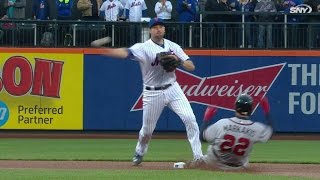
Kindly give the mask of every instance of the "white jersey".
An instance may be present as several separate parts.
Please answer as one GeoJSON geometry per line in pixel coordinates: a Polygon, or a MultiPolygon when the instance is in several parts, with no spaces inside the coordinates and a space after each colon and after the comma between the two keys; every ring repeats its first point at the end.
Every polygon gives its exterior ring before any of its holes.
{"type": "Polygon", "coordinates": [[[127,2],[127,0],[120,0],[120,1],[122,4],[124,8],[127,2]]]}
{"type": "Polygon", "coordinates": [[[225,165],[229,167],[243,167],[247,166],[249,161],[248,158],[249,155],[252,150],[254,144],[258,142],[267,142],[270,138],[272,134],[272,129],[271,127],[259,122],[254,122],[250,120],[245,120],[234,117],[219,120],[214,124],[210,126],[205,130],[203,135],[205,140],[210,143],[207,154],[207,161],[210,160],[214,161],[219,164],[225,165]]]}
{"type": "Polygon", "coordinates": [[[102,5],[100,9],[100,11],[104,11],[105,13],[105,20],[108,21],[117,21],[118,19],[120,10],[124,9],[123,5],[117,0],[109,1],[111,0],[106,0],[102,5]]]}
{"type": "Polygon", "coordinates": [[[144,0],[128,0],[126,4],[125,9],[129,10],[129,21],[132,22],[141,22],[142,15],[142,11],[147,9],[147,8],[146,4],[144,0]]]}
{"type": "Polygon", "coordinates": [[[143,43],[138,43],[129,48],[134,57],[133,59],[139,61],[140,63],[143,81],[145,86],[162,86],[167,84],[171,84],[176,81],[176,76],[174,71],[169,73],[164,70],[161,66],[157,58],[156,59],[156,54],[162,52],[171,52],[183,61],[189,60],[189,56],[185,54],[185,53],[179,45],[169,40],[164,39],[164,48],[154,42],[150,39],[143,43]]]}
{"type": "MultiPolygon", "coordinates": [[[[125,8],[126,4],[127,2],[127,0],[120,0],[121,3],[124,8],[125,8]]],[[[125,9],[124,10],[122,14],[119,15],[125,17],[125,9]]]]}
{"type": "Polygon", "coordinates": [[[158,18],[165,19],[165,20],[167,19],[171,19],[172,5],[170,1],[166,1],[164,7],[161,2],[157,2],[155,6],[155,13],[156,13],[158,18]]]}

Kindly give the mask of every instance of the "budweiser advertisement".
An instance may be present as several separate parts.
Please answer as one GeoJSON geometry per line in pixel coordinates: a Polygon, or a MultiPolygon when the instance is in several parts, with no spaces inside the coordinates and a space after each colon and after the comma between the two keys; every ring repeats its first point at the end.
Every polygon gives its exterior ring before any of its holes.
{"type": "MultiPolygon", "coordinates": [[[[207,77],[200,77],[179,69],[176,72],[177,79],[183,91],[188,98],[189,102],[194,103],[200,104],[208,106],[216,106],[216,107],[233,111],[234,107],[235,98],[240,94],[244,93],[248,94],[252,96],[254,100],[254,110],[259,103],[260,99],[264,97],[281,71],[285,64],[285,63],[261,67],[230,73],[207,77]],[[254,77],[262,77],[260,78],[252,78],[254,77]]],[[[133,107],[131,111],[138,110],[142,110],[142,94],[133,107]]]]}
{"type": "MultiPolygon", "coordinates": [[[[238,53],[217,55],[205,54],[197,54],[190,56],[196,66],[196,71],[190,72],[180,68],[176,70],[176,76],[181,88],[190,102],[199,124],[201,123],[205,109],[209,106],[217,107],[218,111],[212,122],[224,118],[234,116],[234,102],[237,96],[242,93],[250,94],[254,100],[254,108],[252,119],[260,122],[264,122],[264,115],[259,105],[260,99],[267,95],[271,108],[272,118],[274,122],[274,128],[276,132],[320,132],[320,95],[319,91],[320,81],[320,64],[317,56],[306,52],[286,52],[274,55],[261,51],[261,54],[245,53],[238,53]]],[[[143,85],[139,63],[131,60],[122,61],[97,55],[85,55],[84,118],[84,129],[91,130],[132,130],[136,131],[141,128],[143,111],[142,106],[142,91],[143,85]]],[[[185,127],[179,117],[168,108],[165,108],[158,121],[155,131],[185,131],[185,127]]]]}

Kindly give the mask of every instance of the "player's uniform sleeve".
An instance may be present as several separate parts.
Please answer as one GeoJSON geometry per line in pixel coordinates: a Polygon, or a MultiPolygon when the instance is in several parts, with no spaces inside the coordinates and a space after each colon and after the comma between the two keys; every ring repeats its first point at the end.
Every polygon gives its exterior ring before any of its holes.
{"type": "Polygon", "coordinates": [[[128,49],[129,50],[129,54],[128,58],[132,60],[143,61],[144,61],[145,58],[145,54],[143,43],[137,43],[135,44],[128,49]]]}
{"type": "Polygon", "coordinates": [[[262,131],[260,133],[258,137],[258,141],[257,139],[258,142],[263,142],[263,143],[268,141],[271,137],[273,132],[273,129],[269,126],[261,123],[261,127],[262,131]]]}
{"type": "Polygon", "coordinates": [[[218,136],[219,133],[221,128],[222,128],[220,124],[221,124],[222,121],[220,120],[215,123],[211,125],[203,132],[203,136],[204,140],[205,140],[209,143],[213,143],[218,136]]]}
{"type": "Polygon", "coordinates": [[[183,51],[183,50],[180,46],[174,43],[173,44],[174,50],[174,54],[180,59],[183,61],[185,61],[191,58],[183,51]]]}

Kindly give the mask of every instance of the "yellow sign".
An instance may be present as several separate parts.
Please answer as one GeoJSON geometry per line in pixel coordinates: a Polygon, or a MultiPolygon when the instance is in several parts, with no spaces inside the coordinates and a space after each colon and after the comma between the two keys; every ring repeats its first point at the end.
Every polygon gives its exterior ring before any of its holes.
{"type": "Polygon", "coordinates": [[[30,129],[53,130],[83,130],[83,54],[34,53],[0,53],[0,129],[30,129]]]}

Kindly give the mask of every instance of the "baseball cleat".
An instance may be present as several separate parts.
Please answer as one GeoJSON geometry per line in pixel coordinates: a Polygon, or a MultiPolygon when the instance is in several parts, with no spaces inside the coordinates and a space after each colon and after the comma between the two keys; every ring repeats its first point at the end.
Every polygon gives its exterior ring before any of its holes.
{"type": "Polygon", "coordinates": [[[134,166],[136,166],[142,163],[143,158],[144,157],[136,153],[133,158],[132,161],[134,166]]]}

